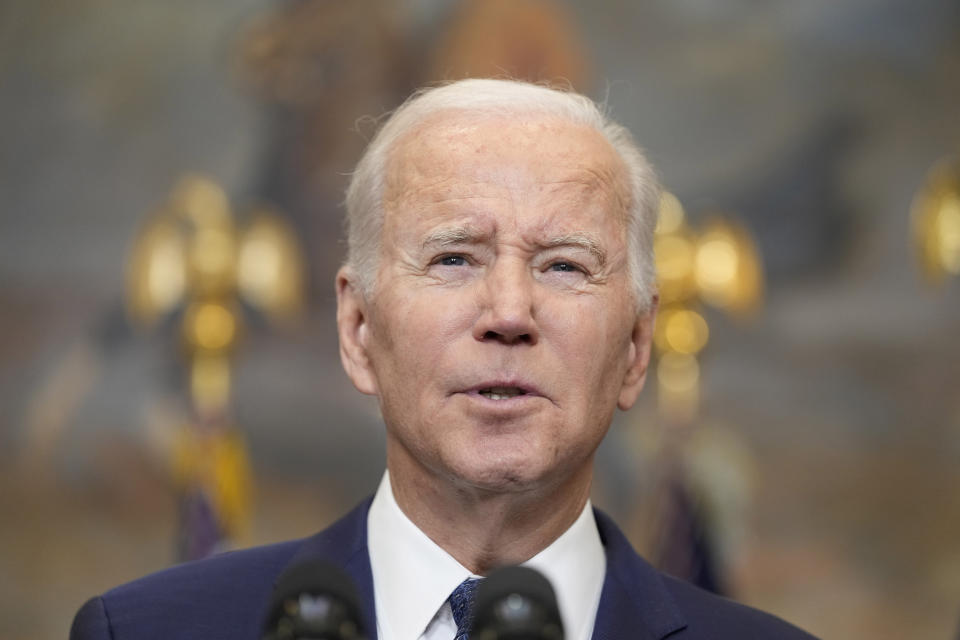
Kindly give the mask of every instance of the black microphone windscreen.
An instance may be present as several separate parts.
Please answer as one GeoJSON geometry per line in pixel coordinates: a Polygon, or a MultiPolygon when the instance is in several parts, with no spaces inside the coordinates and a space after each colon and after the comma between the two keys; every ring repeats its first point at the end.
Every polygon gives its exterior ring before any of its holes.
{"type": "Polygon", "coordinates": [[[555,593],[549,581],[539,572],[529,567],[509,566],[495,570],[478,585],[475,599],[473,632],[470,637],[474,640],[491,637],[501,640],[563,640],[564,634],[555,593]]]}
{"type": "Polygon", "coordinates": [[[320,560],[311,560],[289,567],[279,578],[272,597],[262,636],[263,640],[359,640],[365,637],[359,600],[352,580],[340,568],[320,560]]]}

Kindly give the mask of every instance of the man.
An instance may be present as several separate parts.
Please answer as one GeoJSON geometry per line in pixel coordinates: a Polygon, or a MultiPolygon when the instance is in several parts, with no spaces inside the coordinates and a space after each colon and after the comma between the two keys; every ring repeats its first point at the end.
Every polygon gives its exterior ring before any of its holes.
{"type": "Polygon", "coordinates": [[[167,570],[94,598],[77,614],[72,638],[255,638],[276,575],[303,558],[320,557],[341,566],[357,581],[369,628],[383,640],[462,638],[470,581],[501,565],[526,563],[542,571],[554,585],[568,638],[809,638],[804,633],[775,618],[719,598],[658,573],[637,556],[616,527],[588,503],[594,456],[617,408],[630,409],[645,382],[656,302],[650,245],[659,196],[652,171],[624,129],[612,123],[585,97],[511,81],[466,80],[420,93],[399,109],[377,134],[357,168],[348,191],[349,257],[336,279],[341,356],[346,373],[361,392],[377,396],[386,426],[388,470],[375,497],[331,528],[310,539],[229,554],[167,570]]]}

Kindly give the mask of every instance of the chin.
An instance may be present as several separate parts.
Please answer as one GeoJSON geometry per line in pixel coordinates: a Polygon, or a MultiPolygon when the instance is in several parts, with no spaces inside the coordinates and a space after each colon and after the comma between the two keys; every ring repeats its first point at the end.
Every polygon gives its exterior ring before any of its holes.
{"type": "Polygon", "coordinates": [[[517,455],[515,450],[512,455],[495,457],[486,457],[480,460],[474,458],[450,469],[456,480],[467,486],[495,493],[514,493],[535,490],[545,487],[557,472],[543,461],[517,455]]]}

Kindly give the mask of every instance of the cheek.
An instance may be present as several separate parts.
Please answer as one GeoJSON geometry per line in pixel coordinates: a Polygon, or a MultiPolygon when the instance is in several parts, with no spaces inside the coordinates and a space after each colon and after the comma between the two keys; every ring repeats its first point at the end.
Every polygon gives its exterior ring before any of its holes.
{"type": "Polygon", "coordinates": [[[567,381],[576,389],[580,389],[592,399],[615,395],[619,392],[618,377],[622,377],[625,370],[626,355],[629,344],[629,331],[625,329],[617,314],[609,314],[609,307],[593,299],[580,299],[566,309],[550,314],[550,333],[556,337],[561,363],[568,374],[567,381]]]}
{"type": "Polygon", "coordinates": [[[416,295],[389,294],[377,316],[384,321],[375,323],[374,329],[380,349],[379,365],[390,369],[386,374],[390,376],[392,382],[401,384],[420,384],[417,380],[429,377],[441,368],[444,357],[450,353],[451,344],[464,335],[470,335],[470,319],[467,311],[472,306],[452,295],[438,290],[436,295],[424,295],[422,291],[416,295]]]}
{"type": "Polygon", "coordinates": [[[602,306],[597,304],[595,300],[584,297],[572,300],[561,309],[555,309],[544,315],[544,322],[549,322],[553,334],[558,336],[569,356],[581,366],[585,363],[594,363],[601,354],[605,345],[609,344],[611,330],[610,321],[602,306]]]}

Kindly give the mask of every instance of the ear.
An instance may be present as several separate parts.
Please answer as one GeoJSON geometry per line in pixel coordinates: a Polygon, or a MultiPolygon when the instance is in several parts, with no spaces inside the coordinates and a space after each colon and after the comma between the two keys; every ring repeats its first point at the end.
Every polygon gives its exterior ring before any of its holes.
{"type": "Polygon", "coordinates": [[[637,315],[632,332],[629,350],[628,365],[623,381],[618,399],[618,407],[625,411],[632,407],[644,386],[650,358],[653,331],[659,298],[655,295],[651,298],[648,310],[637,315]]]}
{"type": "Polygon", "coordinates": [[[370,331],[367,301],[357,286],[356,278],[351,269],[345,266],[339,270],[336,277],[337,319],[339,342],[339,349],[342,365],[349,378],[360,392],[372,395],[377,395],[376,378],[368,352],[368,345],[370,337],[370,331]]]}

